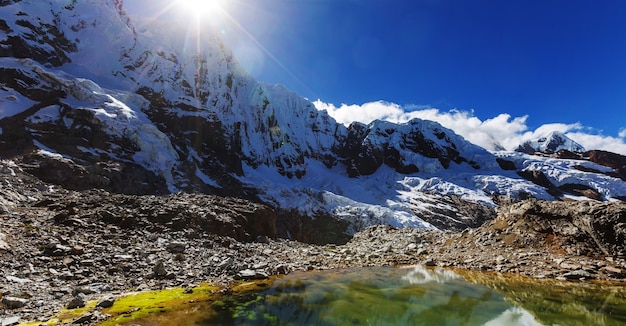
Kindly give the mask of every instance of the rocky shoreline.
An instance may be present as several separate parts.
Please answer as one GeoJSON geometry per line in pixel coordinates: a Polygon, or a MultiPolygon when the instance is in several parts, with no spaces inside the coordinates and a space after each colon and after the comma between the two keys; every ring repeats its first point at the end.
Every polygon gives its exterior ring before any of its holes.
{"type": "MultiPolygon", "coordinates": [[[[191,287],[202,282],[226,285],[237,279],[259,279],[276,274],[285,274],[297,270],[320,270],[332,268],[415,264],[521,274],[533,277],[569,280],[600,280],[626,282],[626,205],[618,203],[525,201],[500,207],[498,217],[477,228],[456,232],[447,232],[377,226],[358,232],[348,243],[317,245],[276,238],[276,216],[269,207],[239,199],[202,195],[181,194],[162,196],[141,196],[119,195],[97,190],[81,192],[63,190],[6,171],[1,190],[0,249],[0,318],[3,326],[26,321],[46,321],[62,307],[78,307],[88,300],[103,300],[129,292],[178,286],[191,287]]],[[[81,321],[94,323],[107,317],[100,314],[90,314],[81,321]]]]}

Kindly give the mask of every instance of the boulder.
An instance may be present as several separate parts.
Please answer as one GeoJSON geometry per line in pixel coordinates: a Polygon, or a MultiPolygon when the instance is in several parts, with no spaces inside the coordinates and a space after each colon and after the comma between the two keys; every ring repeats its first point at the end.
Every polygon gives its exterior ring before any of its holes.
{"type": "Polygon", "coordinates": [[[27,299],[17,297],[7,296],[3,296],[2,299],[2,303],[9,309],[17,309],[26,306],[29,300],[27,299]]]}

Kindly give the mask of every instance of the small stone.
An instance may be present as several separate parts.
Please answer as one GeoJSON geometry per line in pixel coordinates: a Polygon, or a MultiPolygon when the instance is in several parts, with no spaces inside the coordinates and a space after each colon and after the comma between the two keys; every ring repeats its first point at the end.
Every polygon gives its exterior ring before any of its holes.
{"type": "Polygon", "coordinates": [[[239,272],[236,276],[237,279],[247,280],[256,279],[264,279],[268,277],[268,275],[266,272],[262,271],[249,269],[244,269],[246,270],[239,271],[239,272]]]}
{"type": "Polygon", "coordinates": [[[57,243],[50,243],[44,247],[43,253],[46,255],[51,256],[63,256],[68,254],[71,252],[71,248],[57,243]]]}
{"type": "Polygon", "coordinates": [[[430,258],[423,264],[426,266],[431,266],[429,267],[436,266],[436,261],[435,263],[434,259],[430,258]]]}
{"type": "Polygon", "coordinates": [[[289,265],[284,264],[280,264],[275,267],[277,275],[278,274],[287,274],[293,269],[288,266],[289,265]]]}
{"type": "Polygon", "coordinates": [[[16,309],[24,307],[28,302],[28,300],[23,298],[13,297],[9,296],[5,296],[3,297],[2,298],[2,303],[9,309],[16,309]]]}
{"type": "Polygon", "coordinates": [[[70,280],[76,279],[76,276],[71,271],[67,270],[59,274],[59,276],[61,279],[70,280]]]}
{"type": "Polygon", "coordinates": [[[153,268],[153,274],[155,277],[160,278],[167,276],[168,274],[167,270],[165,268],[164,263],[162,260],[158,260],[153,268]]]}
{"type": "Polygon", "coordinates": [[[243,280],[249,279],[253,279],[256,274],[257,273],[253,270],[249,269],[245,269],[238,272],[237,277],[240,279],[245,279],[243,280]]]}
{"type": "Polygon", "coordinates": [[[72,324],[83,324],[93,320],[94,318],[94,314],[92,313],[86,313],[72,322],[72,324]]]}
{"type": "Polygon", "coordinates": [[[77,295],[78,293],[82,293],[86,295],[91,294],[93,294],[97,292],[93,289],[89,287],[78,287],[74,289],[73,293],[77,295]]]}
{"type": "Polygon", "coordinates": [[[71,248],[71,254],[74,255],[80,255],[84,254],[84,249],[83,247],[79,245],[76,245],[71,248]]]}
{"type": "Polygon", "coordinates": [[[577,270],[581,268],[581,266],[580,264],[572,263],[562,262],[559,266],[562,268],[572,270],[577,270]]]}
{"type": "Polygon", "coordinates": [[[86,303],[85,300],[85,295],[81,293],[79,293],[79,294],[72,298],[72,299],[67,305],[67,309],[73,309],[80,308],[84,307],[86,303]]]}
{"type": "Polygon", "coordinates": [[[570,280],[575,279],[590,279],[592,275],[588,272],[580,269],[579,270],[575,270],[564,274],[562,276],[565,278],[570,280]]]}
{"type": "Polygon", "coordinates": [[[145,291],[150,289],[150,286],[148,284],[144,283],[141,284],[137,286],[137,291],[145,291]]]}
{"type": "Polygon", "coordinates": [[[608,274],[617,276],[622,275],[623,271],[619,268],[614,267],[610,266],[606,266],[602,269],[608,274]]]}
{"type": "Polygon", "coordinates": [[[227,258],[223,260],[219,263],[217,265],[218,268],[229,268],[233,263],[233,259],[230,257],[227,258]]]}
{"type": "Polygon", "coordinates": [[[5,278],[7,279],[7,281],[20,284],[25,284],[31,282],[33,282],[32,281],[28,279],[24,279],[9,275],[8,274],[5,278]]]}
{"type": "Polygon", "coordinates": [[[89,260],[89,259],[87,260],[82,260],[78,263],[82,266],[94,266],[94,260],[89,260]]]}
{"type": "Polygon", "coordinates": [[[178,253],[182,253],[184,252],[186,248],[186,244],[181,242],[171,242],[167,244],[166,248],[168,252],[176,254],[178,253]]]}
{"type": "Polygon", "coordinates": [[[14,316],[12,317],[4,318],[0,319],[0,325],[5,326],[11,326],[19,324],[20,318],[19,316],[14,316]]]}
{"type": "Polygon", "coordinates": [[[0,233],[0,250],[6,251],[10,251],[10,246],[8,244],[5,240],[5,235],[2,233],[0,233]]]}
{"type": "Polygon", "coordinates": [[[108,308],[112,306],[116,300],[116,297],[110,296],[111,297],[107,297],[101,300],[97,303],[96,307],[101,308],[108,308]]]}

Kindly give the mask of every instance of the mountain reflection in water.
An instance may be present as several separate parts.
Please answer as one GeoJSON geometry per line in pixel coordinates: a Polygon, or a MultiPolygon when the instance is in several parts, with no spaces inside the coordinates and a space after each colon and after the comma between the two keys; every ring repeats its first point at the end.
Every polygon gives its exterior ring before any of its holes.
{"type": "Polygon", "coordinates": [[[160,321],[146,324],[161,325],[173,321],[178,325],[418,325],[620,325],[626,324],[626,300],[625,287],[620,284],[604,284],[574,283],[536,280],[528,278],[462,271],[457,274],[450,270],[413,266],[399,268],[381,267],[293,273],[269,281],[249,282],[233,288],[231,294],[201,307],[173,313],[159,317],[160,321]]]}

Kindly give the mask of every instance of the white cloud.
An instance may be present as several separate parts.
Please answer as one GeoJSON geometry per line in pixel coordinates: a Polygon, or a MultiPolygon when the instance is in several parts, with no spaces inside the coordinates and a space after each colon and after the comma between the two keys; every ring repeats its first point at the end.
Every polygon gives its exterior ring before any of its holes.
{"type": "Polygon", "coordinates": [[[626,155],[626,145],[623,138],[618,138],[609,136],[597,135],[590,134],[581,132],[570,132],[566,134],[566,135],[575,141],[579,143],[589,150],[593,149],[604,150],[625,155],[626,155]]]}
{"type": "Polygon", "coordinates": [[[579,123],[572,124],[552,123],[542,125],[534,130],[529,130],[526,122],[529,116],[513,117],[509,114],[503,113],[489,119],[482,120],[475,116],[473,112],[468,111],[452,110],[444,112],[432,107],[414,105],[403,107],[397,104],[382,101],[366,103],[362,105],[345,105],[337,106],[317,100],[313,103],[320,110],[325,110],[340,123],[347,125],[354,121],[369,123],[377,119],[398,123],[403,123],[415,118],[436,121],[445,127],[453,130],[468,140],[490,150],[504,149],[513,150],[524,141],[541,137],[553,131],[561,131],[588,150],[597,149],[610,151],[626,155],[626,144],[624,140],[626,136],[626,128],[620,131],[619,138],[587,133],[588,128],[579,123]]]}

